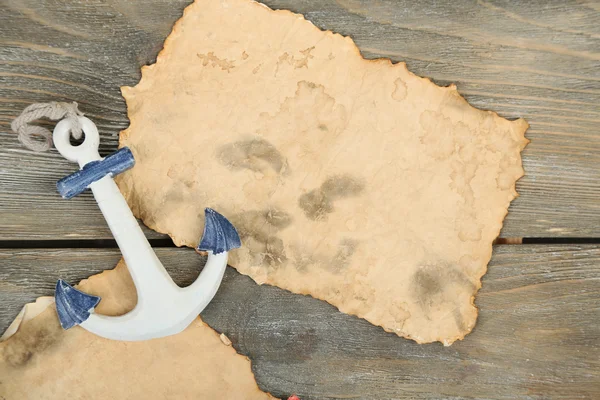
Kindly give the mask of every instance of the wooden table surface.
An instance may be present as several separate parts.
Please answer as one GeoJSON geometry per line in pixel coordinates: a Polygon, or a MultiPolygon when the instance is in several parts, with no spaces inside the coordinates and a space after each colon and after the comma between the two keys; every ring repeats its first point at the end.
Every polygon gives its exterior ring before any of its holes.
{"type": "MultiPolygon", "coordinates": [[[[522,154],[526,176],[516,184],[521,195],[511,206],[501,238],[525,238],[521,245],[497,245],[476,303],[481,312],[476,329],[464,340],[446,348],[439,344],[421,345],[398,337],[357,318],[342,314],[326,303],[271,287],[260,287],[230,268],[216,299],[201,315],[213,328],[228,335],[239,352],[249,357],[260,388],[280,397],[298,393],[302,399],[500,398],[507,399],[600,399],[600,47],[600,1],[588,0],[515,1],[497,0],[412,1],[406,0],[267,0],[266,5],[302,13],[317,26],[353,37],[366,58],[386,57],[407,63],[409,70],[443,85],[456,83],[460,92],[476,107],[493,110],[508,118],[525,117],[531,126],[526,136],[533,141],[522,154]]],[[[24,304],[42,295],[51,295],[58,276],[74,282],[115,265],[120,255],[90,193],[65,201],[56,193],[55,182],[75,169],[54,150],[40,155],[22,148],[9,124],[30,102],[78,101],[81,110],[98,124],[102,137],[101,155],[115,150],[119,131],[127,126],[126,108],[118,87],[138,83],[140,66],[153,62],[173,24],[180,16],[188,0],[72,0],[4,0],[0,8],[0,331],[6,328],[24,304]]],[[[164,236],[146,229],[161,258],[179,283],[191,282],[198,273],[197,260],[192,250],[173,248],[164,236]]]]}

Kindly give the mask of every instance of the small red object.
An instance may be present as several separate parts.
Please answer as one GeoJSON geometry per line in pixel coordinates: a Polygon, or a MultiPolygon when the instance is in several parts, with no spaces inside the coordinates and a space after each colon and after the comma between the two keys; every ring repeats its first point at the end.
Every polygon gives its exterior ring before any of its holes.
{"type": "Polygon", "coordinates": [[[294,395],[293,395],[289,397],[288,400],[301,400],[298,396],[294,395]]]}

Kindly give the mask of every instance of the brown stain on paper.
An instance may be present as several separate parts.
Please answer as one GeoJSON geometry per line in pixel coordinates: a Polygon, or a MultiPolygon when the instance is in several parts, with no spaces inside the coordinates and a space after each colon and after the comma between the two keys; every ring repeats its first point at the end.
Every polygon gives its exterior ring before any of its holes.
{"type": "Polygon", "coordinates": [[[47,350],[60,345],[60,342],[63,338],[63,331],[57,319],[44,325],[26,324],[20,329],[19,334],[14,337],[9,346],[0,346],[0,356],[10,367],[23,367],[27,365],[36,354],[42,354],[47,350]]]}
{"type": "Polygon", "coordinates": [[[285,212],[275,209],[268,209],[257,211],[248,211],[241,214],[232,216],[231,220],[238,232],[244,246],[248,248],[253,257],[257,259],[256,263],[264,263],[272,267],[276,267],[286,262],[287,258],[283,242],[277,235],[279,231],[288,227],[292,222],[292,217],[285,212]]]}
{"type": "Polygon", "coordinates": [[[234,170],[243,168],[258,172],[265,172],[265,169],[270,168],[277,173],[281,173],[285,172],[286,163],[285,159],[275,147],[267,141],[259,138],[244,140],[221,146],[218,150],[217,157],[221,163],[230,169],[234,170]]]}
{"type": "Polygon", "coordinates": [[[231,259],[231,265],[261,284],[266,283],[328,301],[344,312],[354,314],[399,335],[424,343],[436,341],[449,345],[472,330],[478,314],[473,302],[510,203],[517,195],[514,184],[523,174],[520,153],[528,142],[523,135],[528,126],[524,120],[508,121],[491,112],[474,109],[459,95],[455,86],[441,87],[408,71],[405,64],[383,59],[366,61],[350,38],[320,30],[298,14],[269,8],[249,0],[195,1],[178,22],[154,65],[143,67],[139,85],[122,88],[132,125],[121,133],[120,144],[142,156],[136,167],[116,178],[134,213],[152,228],[169,234],[178,245],[195,246],[203,228],[200,216],[204,207],[214,207],[230,219],[241,233],[243,245],[231,259]],[[253,40],[244,40],[251,29],[253,40]]]}
{"type": "Polygon", "coordinates": [[[349,175],[341,175],[333,176],[326,179],[320,187],[300,196],[298,203],[300,207],[308,218],[312,220],[327,220],[327,214],[334,212],[334,202],[338,199],[357,196],[364,190],[364,185],[362,181],[349,175]]]}

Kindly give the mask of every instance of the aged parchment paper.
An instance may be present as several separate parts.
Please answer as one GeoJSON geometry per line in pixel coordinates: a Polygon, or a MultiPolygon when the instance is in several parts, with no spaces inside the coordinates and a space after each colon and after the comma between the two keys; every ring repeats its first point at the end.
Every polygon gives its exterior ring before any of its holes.
{"type": "Polygon", "coordinates": [[[168,233],[178,245],[194,246],[202,232],[204,207],[212,207],[229,218],[239,230],[244,245],[231,260],[231,265],[261,284],[266,283],[328,301],[346,313],[353,314],[420,343],[440,341],[447,345],[469,333],[475,324],[477,312],[473,302],[511,200],[516,197],[515,182],[523,175],[520,154],[527,142],[523,135],[528,126],[524,120],[508,121],[491,112],[474,109],[458,93],[455,86],[440,87],[409,72],[403,63],[393,65],[389,60],[363,60],[352,39],[318,29],[300,15],[285,11],[275,11],[250,0],[198,0],[184,11],[154,65],[144,67],[139,85],[123,88],[131,124],[121,135],[121,145],[131,147],[137,161],[135,168],[119,177],[119,184],[135,214],[154,230],[168,233]]]}
{"type": "MultiPolygon", "coordinates": [[[[0,344],[0,399],[12,400],[79,399],[194,399],[231,399],[266,400],[274,398],[259,390],[252,374],[249,360],[240,354],[199,318],[180,334],[164,338],[140,342],[125,342],[103,339],[79,327],[64,331],[59,324],[54,305],[45,296],[27,307],[25,313],[18,318],[14,333],[0,344]]],[[[125,264],[121,261],[114,270],[106,271],[81,282],[78,288],[88,293],[101,296],[102,300],[95,311],[108,315],[121,315],[132,309],[137,301],[135,288],[125,264]]]]}

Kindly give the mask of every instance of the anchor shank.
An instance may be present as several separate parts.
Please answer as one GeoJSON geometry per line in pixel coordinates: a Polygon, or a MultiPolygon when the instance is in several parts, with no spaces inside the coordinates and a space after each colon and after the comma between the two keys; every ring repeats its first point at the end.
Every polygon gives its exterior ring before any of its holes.
{"type": "Polygon", "coordinates": [[[91,184],[90,187],[101,211],[118,245],[127,265],[138,292],[138,298],[142,298],[146,293],[150,299],[153,294],[156,295],[158,290],[162,291],[172,289],[177,287],[154,252],[125,200],[111,176],[108,175],[91,184]]]}

